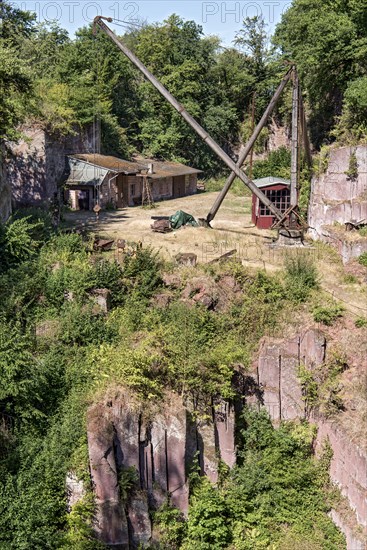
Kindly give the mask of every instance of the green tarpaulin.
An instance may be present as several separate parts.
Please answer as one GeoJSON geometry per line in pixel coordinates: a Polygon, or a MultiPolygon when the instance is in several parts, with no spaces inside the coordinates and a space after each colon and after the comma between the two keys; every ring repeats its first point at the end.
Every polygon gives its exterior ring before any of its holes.
{"type": "Polygon", "coordinates": [[[169,219],[172,229],[177,229],[185,225],[190,225],[196,227],[198,226],[198,224],[192,215],[189,214],[181,210],[179,210],[173,215],[169,217],[169,219]]]}

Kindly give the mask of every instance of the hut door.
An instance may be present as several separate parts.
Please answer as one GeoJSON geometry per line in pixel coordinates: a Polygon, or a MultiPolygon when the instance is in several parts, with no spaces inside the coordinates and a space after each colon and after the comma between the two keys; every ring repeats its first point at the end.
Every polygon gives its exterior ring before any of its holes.
{"type": "Polygon", "coordinates": [[[185,176],[177,176],[173,178],[173,197],[176,198],[185,196],[185,176]]]}

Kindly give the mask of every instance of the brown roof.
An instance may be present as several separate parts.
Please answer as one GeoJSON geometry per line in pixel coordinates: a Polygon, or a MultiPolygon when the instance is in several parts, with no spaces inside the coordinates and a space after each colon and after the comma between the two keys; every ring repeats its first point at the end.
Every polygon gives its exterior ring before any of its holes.
{"type": "Polygon", "coordinates": [[[147,166],[136,162],[132,162],[121,159],[111,156],[107,156],[95,153],[89,153],[87,154],[79,154],[69,155],[72,157],[96,166],[102,167],[114,172],[119,173],[131,174],[135,174],[143,169],[146,170],[147,166]]]}
{"type": "MultiPolygon", "coordinates": [[[[140,157],[136,157],[137,162],[143,163],[147,168],[148,164],[153,164],[153,173],[148,175],[149,178],[155,179],[185,175],[200,173],[203,171],[185,165],[181,163],[169,161],[161,161],[140,157]]],[[[138,174],[139,176],[142,174],[138,174]]]]}
{"type": "Polygon", "coordinates": [[[152,159],[148,159],[141,157],[137,157],[132,161],[127,161],[116,157],[103,155],[95,153],[89,153],[87,154],[78,154],[70,155],[71,157],[88,163],[92,165],[104,168],[117,173],[132,174],[138,174],[142,170],[146,172],[149,164],[153,164],[153,173],[149,174],[149,178],[155,179],[199,173],[202,171],[177,162],[167,161],[160,161],[152,159]]]}

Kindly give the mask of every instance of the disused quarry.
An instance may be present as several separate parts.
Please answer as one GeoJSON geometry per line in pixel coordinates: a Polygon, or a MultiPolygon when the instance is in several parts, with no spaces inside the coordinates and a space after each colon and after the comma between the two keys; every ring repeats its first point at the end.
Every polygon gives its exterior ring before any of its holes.
{"type": "MultiPolygon", "coordinates": [[[[269,548],[276,550],[365,550],[367,537],[366,357],[367,147],[330,147],[316,171],[312,164],[303,99],[296,66],[291,63],[255,127],[254,102],[250,137],[235,162],[103,21],[113,21],[98,15],[93,24],[93,44],[98,46],[104,32],[231,171],[218,195],[196,181],[202,170],[177,163],[135,156],[131,162],[99,153],[96,124],[82,136],[71,135],[61,145],[41,127],[26,129],[35,136],[12,144],[14,154],[6,170],[19,206],[50,204],[50,212],[20,211],[2,228],[1,247],[0,363],[5,388],[1,390],[0,463],[4,479],[1,495],[0,544],[10,548],[117,549],[246,550],[269,548]],[[272,175],[252,180],[252,151],[288,83],[291,87],[290,180],[272,175]],[[231,189],[236,177],[245,185],[238,194],[231,189]],[[191,222],[175,229],[172,215],[191,222]],[[61,173],[65,189],[62,197],[59,184],[61,173]],[[251,154],[249,171],[242,166],[251,154]],[[61,208],[62,198],[72,209],[61,208]],[[63,173],[66,155],[69,173],[63,173]],[[79,140],[82,152],[74,151],[79,140]],[[30,179],[24,187],[24,172],[30,179]]],[[[1,189],[1,216],[9,217],[8,186],[1,189]]]]}

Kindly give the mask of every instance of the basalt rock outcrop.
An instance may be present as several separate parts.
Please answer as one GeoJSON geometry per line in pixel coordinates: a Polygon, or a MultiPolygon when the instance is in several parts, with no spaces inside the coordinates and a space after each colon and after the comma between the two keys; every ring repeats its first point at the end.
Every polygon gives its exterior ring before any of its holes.
{"type": "Polygon", "coordinates": [[[140,544],[147,544],[153,535],[149,511],[156,509],[169,499],[183,514],[187,515],[189,490],[188,477],[192,468],[196,467],[214,483],[218,480],[219,459],[223,460],[231,468],[235,462],[234,419],[234,405],[226,400],[209,405],[206,416],[198,417],[193,403],[183,403],[182,397],[174,393],[168,394],[158,409],[145,407],[137,402],[127,390],[119,390],[114,396],[90,407],[87,418],[88,445],[91,475],[97,508],[95,531],[99,539],[109,545],[122,550],[136,547],[140,544]],[[128,490],[128,495],[124,494],[124,483],[128,490]],[[130,485],[126,486],[128,479],[133,480],[130,485]]]}
{"type": "Polygon", "coordinates": [[[275,424],[282,420],[308,419],[317,426],[318,430],[315,445],[316,455],[320,452],[325,442],[328,441],[333,452],[330,469],[331,480],[336,484],[347,501],[350,511],[349,518],[354,515],[354,520],[346,522],[338,510],[332,510],[331,516],[346,536],[348,550],[366,549],[366,535],[360,533],[367,525],[367,453],[352,441],[337,418],[326,418],[316,412],[311,413],[306,409],[297,372],[299,365],[305,365],[311,370],[323,363],[328,353],[328,346],[326,336],[317,329],[311,329],[296,337],[286,340],[265,338],[262,343],[255,369],[255,379],[262,392],[262,405],[265,406],[275,424]]]}
{"type": "Polygon", "coordinates": [[[245,374],[240,365],[234,373],[233,386],[238,397],[232,401],[217,399],[199,409],[192,401],[183,401],[182,397],[174,393],[167,393],[160,404],[141,404],[125,389],[116,390],[113,397],[109,396],[90,407],[87,417],[88,443],[91,475],[97,504],[96,532],[99,539],[111,546],[123,550],[154,542],[150,512],[160,507],[167,499],[185,515],[187,514],[189,491],[188,479],[193,467],[209,478],[213,483],[217,483],[220,460],[232,468],[236,461],[235,424],[244,402],[267,409],[275,425],[282,420],[308,419],[319,427],[314,449],[317,455],[327,439],[333,451],[330,473],[332,479],[346,499],[349,516],[348,522],[339,510],[332,510],[331,515],[346,536],[348,550],[365,549],[364,538],[358,530],[366,526],[367,508],[367,455],[349,437],[337,421],[311,412],[306,407],[298,372],[300,364],[314,370],[328,359],[328,342],[325,334],[316,328],[311,328],[296,336],[286,339],[263,338],[253,371],[245,374]]]}
{"type": "Polygon", "coordinates": [[[10,184],[8,180],[7,175],[5,168],[5,150],[4,146],[0,144],[0,223],[5,223],[9,217],[11,213],[12,208],[11,203],[11,189],[10,184]]]}

